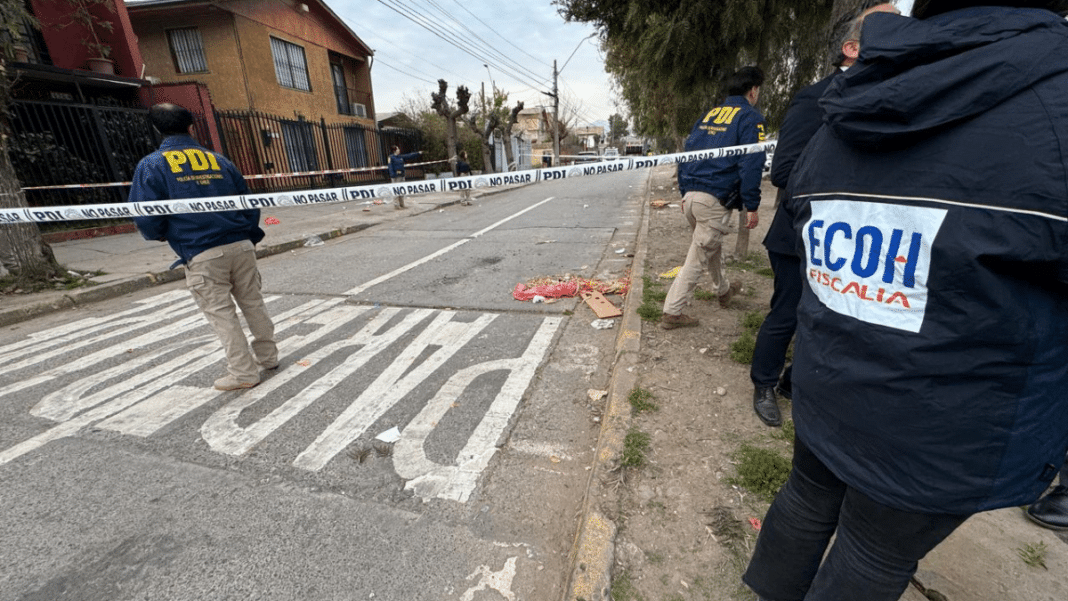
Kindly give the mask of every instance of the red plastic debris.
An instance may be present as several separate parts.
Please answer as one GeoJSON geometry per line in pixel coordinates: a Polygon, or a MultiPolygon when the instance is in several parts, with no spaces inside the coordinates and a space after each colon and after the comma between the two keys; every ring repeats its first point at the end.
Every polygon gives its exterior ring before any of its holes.
{"type": "Polygon", "coordinates": [[[264,221],[265,225],[276,225],[280,224],[280,222],[277,218],[273,217],[267,217],[264,221]]]}
{"type": "Polygon", "coordinates": [[[753,517],[755,518],[749,518],[749,522],[754,529],[758,531],[762,530],[761,529],[761,521],[757,518],[753,517]]]}
{"type": "Polygon", "coordinates": [[[603,294],[614,294],[625,296],[629,289],[629,278],[624,277],[610,282],[602,282],[597,280],[577,278],[566,279],[548,278],[541,278],[524,284],[518,283],[513,290],[513,297],[520,301],[531,301],[536,295],[545,298],[553,298],[574,297],[583,292],[599,292],[603,294]]]}

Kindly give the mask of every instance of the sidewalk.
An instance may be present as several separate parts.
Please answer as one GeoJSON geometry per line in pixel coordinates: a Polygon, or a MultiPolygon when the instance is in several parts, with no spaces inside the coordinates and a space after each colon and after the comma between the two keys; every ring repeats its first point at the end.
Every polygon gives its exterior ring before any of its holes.
{"type": "MultiPolygon", "coordinates": [[[[770,283],[729,311],[694,305],[703,323],[716,323],[713,327],[691,328],[693,338],[684,338],[680,330],[662,333],[654,322],[643,323],[635,312],[642,301],[643,273],[655,280],[657,272],[685,253],[684,225],[678,215],[651,210],[648,203],[656,198],[678,202],[671,166],[653,170],[646,192],[646,205],[624,315],[617,340],[617,353],[595,466],[575,550],[568,601],[632,601],[642,598],[751,599],[728,561],[708,560],[723,543],[706,532],[710,507],[729,504],[746,531],[745,509],[724,479],[735,471],[730,461],[716,459],[717,445],[735,448],[740,441],[767,436],[770,430],[757,423],[752,413],[748,365],[738,365],[718,355],[729,328],[744,311],[767,311],[770,283]],[[622,448],[623,436],[634,426],[652,434],[649,463],[633,481],[621,488],[611,471],[622,448]],[[627,395],[636,385],[653,391],[659,410],[632,417],[627,395]],[[692,377],[702,389],[727,388],[694,396],[679,381],[692,377]],[[678,370],[680,363],[697,368],[690,374],[678,370]],[[720,323],[710,319],[722,314],[720,323]]],[[[1029,522],[1019,507],[975,515],[924,559],[901,601],[1062,601],[1068,598],[1068,538],[1029,522]],[[1027,565],[1020,556],[1020,550],[1045,546],[1044,567],[1027,565]]],[[[763,229],[751,235],[749,253],[762,253],[763,229]]],[[[771,222],[773,203],[765,202],[760,217],[762,224],[771,222]]],[[[764,277],[741,272],[748,286],[764,277]]],[[[741,568],[747,563],[751,548],[741,551],[741,568]]],[[[764,201],[774,191],[765,182],[764,201]]],[[[723,247],[733,249],[733,236],[723,247]]]]}
{"type": "MultiPolygon", "coordinates": [[[[167,243],[144,240],[138,232],[52,243],[51,247],[59,263],[69,269],[84,272],[102,271],[102,275],[90,278],[96,285],[75,289],[0,296],[0,327],[63,309],[112,298],[151,286],[184,279],[184,268],[168,269],[177,258],[167,243]]],[[[267,236],[257,247],[257,256],[261,258],[298,248],[314,237],[325,240],[352,233],[383,223],[459,203],[459,195],[454,193],[437,193],[406,197],[406,209],[397,211],[390,202],[380,205],[366,205],[355,202],[274,208],[261,211],[261,224],[267,236]],[[262,221],[269,217],[275,217],[280,223],[265,226],[262,221]]],[[[505,191],[519,186],[504,186],[487,191],[477,190],[472,193],[475,211],[480,198],[505,191]]]]}

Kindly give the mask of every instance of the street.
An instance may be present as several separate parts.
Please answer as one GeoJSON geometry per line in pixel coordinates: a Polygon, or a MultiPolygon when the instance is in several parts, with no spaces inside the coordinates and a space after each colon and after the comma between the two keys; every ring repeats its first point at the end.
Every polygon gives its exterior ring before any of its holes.
{"type": "Polygon", "coordinates": [[[28,321],[0,335],[0,600],[245,599],[549,600],[559,598],[567,583],[568,562],[599,430],[598,411],[586,391],[607,388],[617,331],[593,329],[594,313],[574,298],[548,304],[519,303],[510,295],[517,282],[564,274],[607,280],[627,275],[641,218],[647,172],[637,171],[528,186],[492,196],[474,206],[453,205],[260,261],[268,307],[275,321],[282,365],[253,390],[220,393],[210,385],[223,371],[221,348],[181,282],[28,321]]]}

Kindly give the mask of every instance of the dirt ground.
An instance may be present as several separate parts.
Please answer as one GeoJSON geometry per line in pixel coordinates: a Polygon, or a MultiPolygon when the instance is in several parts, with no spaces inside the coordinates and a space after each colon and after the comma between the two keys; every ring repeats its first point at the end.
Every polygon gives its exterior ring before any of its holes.
{"type": "MultiPolygon", "coordinates": [[[[779,437],[781,430],[765,426],[754,414],[749,366],[730,359],[730,346],[743,334],[742,318],[748,312],[766,313],[772,289],[770,272],[762,241],[774,211],[774,188],[764,179],[759,227],[751,232],[747,257],[734,257],[737,229],[725,240],[729,279],[742,281],[744,290],[723,310],[715,300],[693,300],[686,313],[700,320],[700,326],[665,331],[654,322],[643,321],[637,386],[652,393],[656,409],[633,414],[631,425],[651,437],[644,467],[612,475],[619,480],[605,484],[614,491],[599,508],[617,524],[612,593],[613,601],[755,600],[740,580],[757,535],[756,522],[765,515],[769,503],[727,481],[736,474],[733,456],[743,443],[775,450],[788,459],[791,445],[779,437]]],[[[676,206],[650,210],[644,276],[661,283],[665,292],[672,280],[656,276],[683,264],[691,234],[679,207],[673,167],[653,170],[648,201],[664,200],[676,206]]],[[[710,289],[710,280],[706,272],[697,289],[710,289]]],[[[781,401],[784,417],[789,416],[789,404],[781,401]]]]}

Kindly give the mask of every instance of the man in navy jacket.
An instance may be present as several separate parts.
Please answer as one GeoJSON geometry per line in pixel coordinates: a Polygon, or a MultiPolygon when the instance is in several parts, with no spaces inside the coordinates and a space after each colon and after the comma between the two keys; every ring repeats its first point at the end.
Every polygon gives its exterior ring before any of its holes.
{"type": "Polygon", "coordinates": [[[858,63],[833,81],[820,102],[828,124],[813,137],[791,175],[786,208],[794,218],[805,283],[799,308],[793,387],[793,413],[796,431],[792,473],[767,513],[745,581],[765,601],[898,600],[923,557],[972,513],[1035,501],[1055,477],[1068,449],[1068,171],[1068,63],[1058,58],[1068,55],[1068,23],[1055,12],[1068,10],[1064,0],[1002,0],[992,7],[987,0],[916,0],[912,19],[880,13],[866,18],[858,63]]]}
{"type": "MultiPolygon", "coordinates": [[[[264,305],[254,247],[265,235],[258,225],[260,210],[235,210],[207,213],[167,214],[133,219],[146,240],[166,241],[179,257],[175,265],[185,264],[187,286],[224,348],[229,374],[216,380],[213,387],[220,390],[251,388],[260,382],[259,369],[275,369],[278,365],[278,351],[274,338],[274,327],[264,305]],[[253,337],[251,352],[236,311],[235,300],[245,317],[253,337]]],[[[238,195],[249,192],[245,180],[232,163],[223,156],[204,149],[191,138],[193,116],[187,109],[171,104],[157,104],[150,109],[149,116],[153,126],[165,137],[160,148],[140,161],[134,174],[129,198],[131,202],[238,195]]]]}
{"type": "MultiPolygon", "coordinates": [[[[416,160],[422,153],[416,152],[401,154],[399,146],[394,145],[391,149],[391,153],[388,159],[388,173],[392,183],[403,183],[405,180],[405,162],[416,160]]],[[[405,208],[405,197],[403,194],[395,196],[394,203],[395,208],[399,210],[405,208]]]]}
{"type": "Polygon", "coordinates": [[[751,379],[754,385],[754,411],[767,426],[778,427],[782,422],[775,392],[787,398],[791,398],[791,365],[784,366],[787,352],[797,325],[797,308],[803,286],[799,258],[796,252],[795,234],[791,220],[784,210],[785,192],[793,166],[810,139],[823,124],[823,113],[816,103],[834,78],[853,63],[859,54],[859,40],[864,17],[874,12],[899,12],[892,4],[876,0],[868,0],[858,8],[862,11],[846,21],[838,38],[836,68],[834,73],[798,92],[789,106],[780,132],[770,174],[771,181],[779,190],[775,215],[764,241],[774,276],[774,285],[769,314],[765,318],[757,335],[751,367],[751,379]]]}
{"type": "MultiPolygon", "coordinates": [[[[698,320],[682,313],[694,290],[703,268],[709,271],[721,307],[726,307],[731,297],[741,289],[739,283],[729,283],[721,255],[722,240],[729,228],[733,208],[748,210],[747,227],[752,230],[758,223],[757,211],[760,201],[760,183],[766,154],[760,153],[683,163],[678,166],[678,180],[684,213],[692,231],[692,240],[685,262],[669,289],[664,305],[661,328],[668,329],[698,325],[698,320]]],[[[685,151],[691,151],[751,144],[765,141],[763,116],[754,108],[758,101],[764,78],[762,71],[756,67],[744,67],[726,80],[728,96],[722,105],[710,109],[695,125],[685,144],[685,151]]]]}

